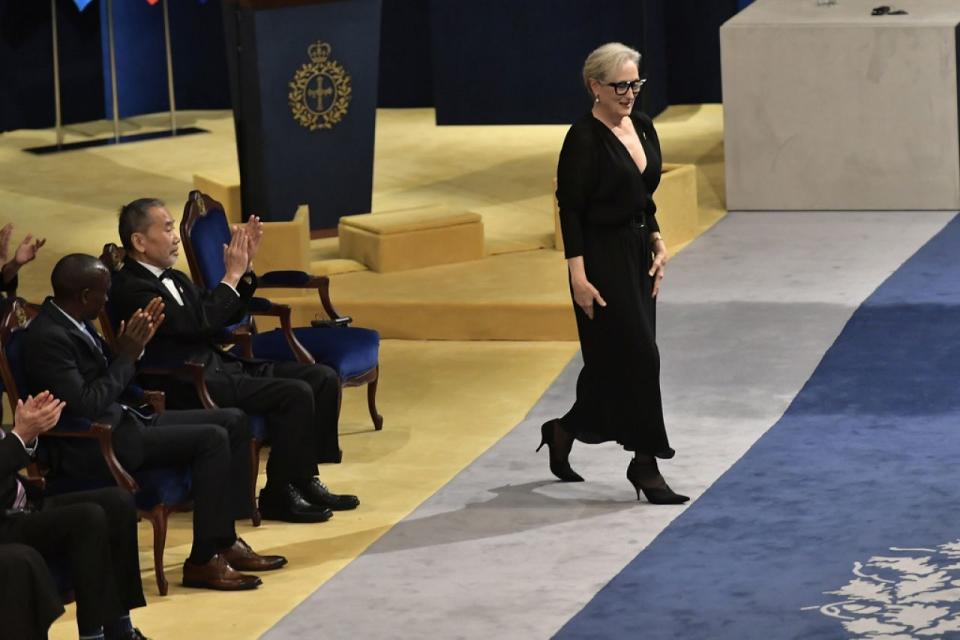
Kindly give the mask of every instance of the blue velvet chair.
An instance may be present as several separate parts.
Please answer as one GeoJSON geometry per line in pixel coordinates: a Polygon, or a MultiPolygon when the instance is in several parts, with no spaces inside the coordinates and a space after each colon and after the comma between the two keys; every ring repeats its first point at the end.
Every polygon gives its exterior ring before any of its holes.
{"type": "MultiPolygon", "coordinates": [[[[279,361],[320,362],[333,368],[339,375],[342,387],[367,385],[368,407],[375,429],[382,429],[383,419],[376,409],[376,394],[379,376],[379,334],[373,330],[348,326],[351,319],[338,314],[332,304],[329,293],[329,279],[298,271],[276,271],[258,274],[258,290],[274,288],[316,290],[323,308],[329,319],[324,326],[291,327],[290,306],[275,304],[264,298],[254,298],[250,308],[252,316],[273,316],[279,319],[281,328],[258,333],[253,318],[247,318],[233,328],[238,336],[235,351],[247,356],[279,361]]],[[[196,189],[189,194],[180,226],[181,238],[194,282],[202,289],[209,289],[221,281],[225,272],[222,246],[230,242],[230,229],[222,205],[196,189]]]]}
{"type": "MultiPolygon", "coordinates": [[[[45,443],[58,439],[75,439],[91,441],[97,445],[113,480],[80,479],[54,475],[45,478],[45,494],[53,495],[110,486],[114,483],[132,493],[140,516],[149,520],[153,527],[154,566],[160,595],[167,595],[168,589],[163,563],[169,516],[173,513],[192,509],[191,493],[192,479],[189,467],[177,467],[146,470],[130,474],[121,464],[113,449],[110,426],[87,420],[63,416],[55,429],[41,436],[41,446],[38,456],[43,457],[45,443]]],[[[15,412],[17,400],[21,398],[20,390],[26,389],[25,372],[26,356],[23,352],[23,334],[29,322],[38,313],[38,307],[19,299],[13,302],[11,309],[0,324],[0,374],[7,392],[11,413],[15,412]]],[[[155,411],[163,412],[163,393],[141,390],[143,401],[152,405],[155,411]]]]}

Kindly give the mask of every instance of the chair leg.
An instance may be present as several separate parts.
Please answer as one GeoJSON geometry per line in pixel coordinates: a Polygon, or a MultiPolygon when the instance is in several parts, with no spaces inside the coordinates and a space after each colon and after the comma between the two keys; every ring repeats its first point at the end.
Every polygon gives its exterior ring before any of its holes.
{"type": "Polygon", "coordinates": [[[342,377],[338,385],[337,398],[337,411],[336,413],[337,425],[339,425],[340,418],[342,405],[342,398],[343,394],[344,382],[342,377]]]}
{"type": "Polygon", "coordinates": [[[260,463],[260,452],[263,445],[262,441],[255,439],[251,439],[251,482],[250,489],[251,511],[251,519],[253,527],[259,527],[261,524],[261,514],[258,508],[256,488],[260,463]]]}
{"type": "Polygon", "coordinates": [[[154,538],[153,546],[154,550],[154,565],[157,583],[160,595],[165,596],[168,592],[168,582],[165,576],[163,561],[167,531],[169,513],[164,504],[159,504],[150,511],[145,511],[141,512],[151,523],[153,528],[154,538]]]}
{"type": "Polygon", "coordinates": [[[368,405],[369,411],[376,431],[382,430],[383,425],[383,417],[378,413],[376,405],[376,395],[379,377],[379,368],[378,366],[376,377],[367,385],[368,405]]]}

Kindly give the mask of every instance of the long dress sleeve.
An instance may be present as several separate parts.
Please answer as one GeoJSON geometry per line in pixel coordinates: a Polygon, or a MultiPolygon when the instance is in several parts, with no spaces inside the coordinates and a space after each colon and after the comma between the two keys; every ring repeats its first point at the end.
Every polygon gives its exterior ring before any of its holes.
{"type": "MultiPolygon", "coordinates": [[[[641,134],[645,136],[653,153],[648,154],[648,163],[655,158],[660,162],[661,167],[657,174],[662,173],[662,153],[658,135],[652,121],[649,116],[644,113],[639,113],[638,118],[641,129],[641,134]]],[[[648,201],[647,207],[645,211],[645,216],[647,227],[651,233],[660,231],[659,225],[655,215],[657,210],[656,205],[651,195],[648,201]]],[[[658,174],[655,182],[659,183],[660,179],[658,174]]]]}
{"type": "Polygon", "coordinates": [[[560,154],[557,172],[557,198],[566,259],[583,255],[583,223],[590,198],[595,188],[598,172],[596,145],[588,127],[573,125],[567,133],[560,154]]]}

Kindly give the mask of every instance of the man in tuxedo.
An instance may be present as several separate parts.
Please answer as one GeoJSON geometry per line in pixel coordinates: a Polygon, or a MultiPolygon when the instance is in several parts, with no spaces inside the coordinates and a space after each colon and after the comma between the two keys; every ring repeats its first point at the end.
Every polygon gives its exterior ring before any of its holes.
{"type": "MultiPolygon", "coordinates": [[[[45,391],[18,403],[12,434],[0,439],[0,506],[4,510],[0,516],[0,543],[16,543],[30,546],[46,556],[65,556],[77,602],[77,622],[81,639],[123,638],[136,640],[144,637],[130,622],[129,610],[145,605],[140,575],[137,535],[137,515],[132,495],[116,487],[67,494],[43,500],[38,490],[20,478],[17,472],[30,462],[39,435],[56,425],[65,404],[45,391]]],[[[12,619],[5,616],[0,624],[4,636],[23,637],[18,631],[43,629],[43,638],[50,622],[60,614],[50,607],[50,600],[59,598],[48,579],[43,583],[42,576],[34,588],[35,597],[29,599],[30,582],[19,582],[18,600],[35,602],[35,611],[22,611],[12,619]]],[[[30,557],[20,554],[20,574],[28,569],[30,557]]]]}
{"type": "MultiPolygon", "coordinates": [[[[112,426],[112,439],[119,461],[128,471],[173,466],[190,466],[192,475],[194,545],[183,569],[183,585],[221,590],[246,590],[261,585],[261,578],[239,572],[275,570],[287,563],[282,556],[259,556],[236,534],[234,520],[248,515],[250,429],[245,414],[236,410],[167,411],[151,417],[127,404],[133,396],[129,387],[135,373],[135,363],[164,319],[162,300],[154,299],[133,313],[118,331],[115,356],[90,325],[105,303],[111,283],[110,271],[95,257],[74,253],[59,260],[51,276],[54,296],[45,301],[40,312],[26,330],[24,350],[31,358],[25,374],[31,390],[47,389],[66,402],[64,417],[90,420],[112,426]]],[[[75,477],[110,477],[96,444],[88,442],[58,441],[51,452],[52,471],[75,477]]]]}
{"type": "MultiPolygon", "coordinates": [[[[230,245],[224,247],[225,277],[211,291],[201,292],[184,273],[173,269],[179,253],[179,239],[173,219],[162,202],[156,199],[139,199],[122,207],[119,218],[119,235],[127,253],[123,269],[115,274],[111,302],[121,317],[160,295],[166,304],[166,320],[147,349],[145,360],[169,362],[198,361],[203,363],[206,384],[214,401],[221,406],[237,407],[250,414],[265,415],[272,449],[267,465],[267,483],[260,495],[260,509],[264,518],[297,521],[313,507],[343,510],[356,508],[360,501],[353,495],[333,495],[317,477],[317,462],[340,462],[337,421],[340,388],[337,374],[327,365],[243,359],[220,348],[217,339],[227,327],[243,318],[258,283],[251,266],[262,235],[262,223],[253,215],[245,226],[233,227],[230,245]]],[[[197,396],[190,384],[169,385],[164,386],[169,401],[179,406],[196,406],[197,396]]]]}

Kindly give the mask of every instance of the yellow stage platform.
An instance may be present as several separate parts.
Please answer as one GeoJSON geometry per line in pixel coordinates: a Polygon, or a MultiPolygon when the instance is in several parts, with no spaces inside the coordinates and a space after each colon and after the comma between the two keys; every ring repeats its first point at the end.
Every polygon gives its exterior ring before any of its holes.
{"type": "MultiPolygon", "coordinates": [[[[357,262],[342,260],[336,238],[311,241],[311,259],[298,267],[333,276],[332,290],[339,312],[352,316],[359,325],[376,328],[385,338],[465,340],[576,340],[576,330],[571,312],[564,260],[558,248],[552,183],[556,159],[566,126],[477,127],[435,127],[431,112],[424,109],[382,112],[379,125],[402,133],[378,142],[378,153],[397,160],[389,171],[376,170],[374,212],[427,205],[478,212],[482,217],[486,239],[485,259],[388,273],[374,273],[357,262]],[[400,161],[418,142],[423,154],[400,161]]],[[[657,194],[658,218],[672,252],[676,252],[723,216],[722,111],[719,105],[671,108],[656,120],[668,166],[657,194]]],[[[316,296],[296,291],[278,291],[274,298],[293,306],[295,323],[304,324],[323,314],[316,296]]],[[[287,244],[266,246],[259,263],[266,268],[291,268],[287,244]]]]}

